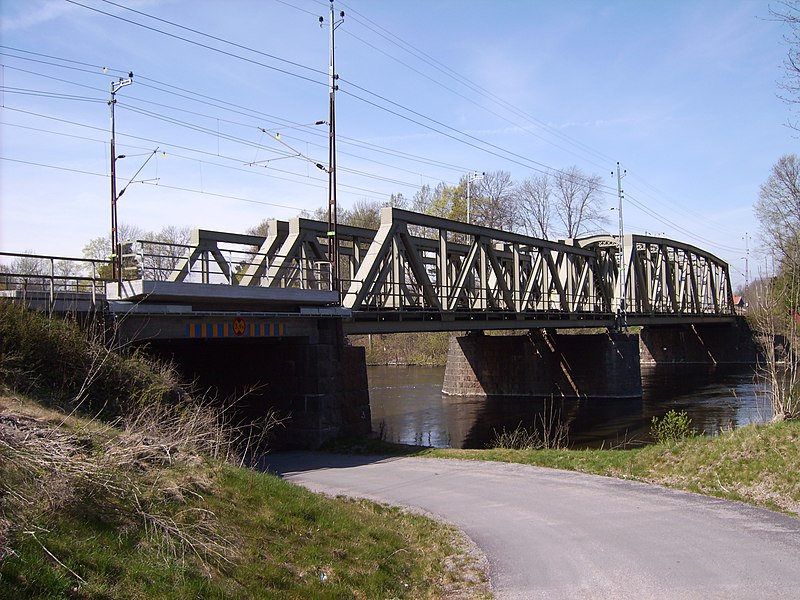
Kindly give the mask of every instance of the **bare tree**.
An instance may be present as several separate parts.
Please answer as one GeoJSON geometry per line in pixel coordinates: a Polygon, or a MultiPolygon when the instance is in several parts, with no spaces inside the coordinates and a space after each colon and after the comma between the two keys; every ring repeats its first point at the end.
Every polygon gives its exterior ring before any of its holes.
{"type": "Polygon", "coordinates": [[[767,180],[761,187],[755,211],[760,224],[762,239],[771,252],[778,267],[778,273],[766,281],[765,292],[756,306],[753,315],[766,361],[764,373],[769,385],[769,395],[771,399],[773,419],[779,420],[800,418],[800,323],[800,219],[800,162],[795,154],[782,156],[775,164],[767,180]]]}
{"type": "Polygon", "coordinates": [[[146,233],[143,237],[147,239],[141,242],[142,258],[143,262],[141,266],[150,279],[162,281],[166,280],[175,269],[182,258],[187,255],[187,246],[190,240],[191,230],[187,227],[166,226],[156,233],[146,233]]]}
{"type": "Polygon", "coordinates": [[[508,171],[497,171],[485,173],[482,179],[477,181],[478,185],[471,188],[471,209],[472,223],[488,227],[510,231],[514,230],[519,222],[514,193],[514,184],[508,171]]]}
{"type": "Polygon", "coordinates": [[[381,210],[384,205],[377,201],[372,201],[363,199],[355,202],[350,210],[344,211],[340,216],[338,223],[371,229],[378,229],[380,225],[380,214],[381,210]]]}
{"type": "Polygon", "coordinates": [[[774,165],[767,180],[760,188],[759,199],[755,206],[755,213],[760,223],[762,240],[781,264],[783,269],[795,269],[799,267],[798,260],[800,255],[800,160],[796,154],[783,155],[774,165]]]}
{"type": "MultiPolygon", "coordinates": [[[[51,271],[48,262],[44,259],[33,256],[19,256],[13,260],[10,267],[10,271],[14,276],[9,278],[7,283],[13,288],[27,290],[46,290],[44,278],[51,271]]],[[[33,254],[31,251],[25,254],[33,254]]]]}
{"type": "MultiPolygon", "coordinates": [[[[782,92],[778,96],[796,111],[800,103],[800,0],[779,0],[776,8],[770,7],[769,11],[772,16],[788,25],[790,31],[783,37],[789,48],[783,64],[784,72],[784,79],[778,84],[782,92]]],[[[789,119],[789,126],[796,130],[800,130],[800,122],[789,119]]]]}
{"type": "Polygon", "coordinates": [[[257,224],[258,225],[253,226],[246,230],[246,234],[261,236],[266,237],[269,232],[269,223],[270,219],[268,217],[257,224]]]}
{"type": "Polygon", "coordinates": [[[521,224],[526,233],[532,236],[548,239],[552,221],[552,183],[548,174],[544,173],[531,179],[526,179],[517,187],[516,194],[521,224]]]}
{"type": "Polygon", "coordinates": [[[604,210],[600,207],[601,197],[600,187],[602,179],[598,176],[587,176],[578,167],[574,167],[556,172],[553,176],[554,186],[554,206],[556,214],[564,228],[563,232],[567,238],[573,238],[589,231],[591,227],[600,227],[608,223],[608,218],[604,210]]]}
{"type": "MultiPolygon", "coordinates": [[[[181,257],[185,256],[186,250],[183,246],[189,243],[191,229],[172,226],[165,226],[158,232],[147,232],[138,227],[122,223],[119,227],[119,238],[123,246],[123,255],[127,249],[133,251],[126,242],[145,241],[141,249],[144,256],[144,262],[139,265],[134,257],[124,257],[123,262],[123,278],[129,278],[137,277],[141,268],[145,269],[148,277],[160,280],[166,279],[181,257]]],[[[83,249],[84,256],[89,259],[100,260],[108,260],[111,255],[111,244],[108,235],[91,239],[83,249]]],[[[99,269],[99,275],[106,277],[111,277],[111,265],[99,269]]]]}

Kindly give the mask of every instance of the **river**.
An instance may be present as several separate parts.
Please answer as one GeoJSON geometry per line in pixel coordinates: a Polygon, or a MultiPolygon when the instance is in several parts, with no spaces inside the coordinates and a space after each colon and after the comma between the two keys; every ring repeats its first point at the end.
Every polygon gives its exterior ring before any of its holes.
{"type": "Polygon", "coordinates": [[[692,428],[709,436],[728,428],[769,420],[771,415],[763,384],[757,382],[752,366],[709,367],[700,365],[662,366],[642,366],[643,397],[638,399],[571,399],[452,397],[441,393],[444,367],[368,367],[373,429],[388,441],[437,447],[484,448],[502,429],[513,430],[519,425],[530,428],[553,415],[568,426],[569,445],[574,448],[597,447],[621,447],[648,442],[652,416],[662,416],[671,409],[686,410],[692,420],[692,428]]]}

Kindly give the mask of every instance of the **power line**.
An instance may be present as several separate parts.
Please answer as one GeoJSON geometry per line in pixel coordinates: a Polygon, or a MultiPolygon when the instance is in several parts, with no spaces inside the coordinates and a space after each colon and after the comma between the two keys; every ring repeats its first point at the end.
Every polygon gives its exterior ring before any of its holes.
{"type": "Polygon", "coordinates": [[[101,0],[106,3],[134,13],[180,29],[186,31],[241,49],[281,62],[327,77],[328,73],[322,70],[317,69],[280,57],[261,51],[191,28],[176,23],[114,2],[110,0],[101,0]]]}
{"type": "Polygon", "coordinates": [[[0,86],[0,90],[4,93],[14,94],[65,100],[101,103],[105,102],[104,100],[85,96],[81,96],[38,90],[34,90],[27,88],[21,88],[4,86],[0,86]]]}
{"type": "Polygon", "coordinates": [[[82,4],[76,0],[64,0],[67,2],[130,24],[200,47],[231,57],[239,59],[272,70],[318,85],[325,85],[324,83],[311,78],[252,59],[239,55],[187,38],[129,19],[89,6],[82,4]]]}
{"type": "MultiPolygon", "coordinates": [[[[131,24],[232,57],[236,58],[295,77],[316,83],[320,82],[255,60],[180,36],[92,7],[82,4],[76,0],[65,0],[70,3],[131,24]]],[[[459,134],[479,142],[479,138],[475,137],[388,99],[352,82],[347,82],[353,87],[369,94],[401,109],[428,120],[459,134]]],[[[493,144],[483,143],[500,151],[514,156],[524,162],[512,161],[521,166],[543,172],[559,172],[560,170],[527,158],[493,144]],[[539,168],[531,167],[528,162],[538,166],[539,168]]],[[[390,113],[442,134],[447,135],[429,126],[409,118],[396,112],[367,101],[367,102],[390,113]]],[[[194,30],[190,30],[201,35],[209,37],[258,54],[260,52],[244,46],[194,30]]],[[[158,20],[162,19],[139,11],[132,11],[138,14],[158,20]]],[[[482,151],[488,152],[486,149],[474,144],[467,144],[482,151]]],[[[508,160],[508,158],[490,151],[489,153],[508,160]]],[[[448,135],[452,139],[465,143],[454,136],[448,135]]],[[[367,100],[350,94],[363,102],[367,100]]],[[[102,0],[110,4],[115,4],[107,0],[102,0]]]]}
{"type": "MultiPolygon", "coordinates": [[[[461,139],[452,134],[438,129],[434,127],[376,103],[346,90],[339,90],[343,93],[381,110],[394,115],[463,144],[470,146],[481,151],[508,161],[523,167],[542,173],[565,173],[560,170],[527,158],[516,153],[508,151],[496,145],[483,141],[478,138],[430,118],[366,90],[365,91],[414,114],[426,119],[467,138],[468,140],[461,139]],[[478,143],[482,143],[492,149],[481,147],[478,143]],[[504,152],[513,158],[500,153],[504,152]]],[[[601,183],[600,187],[605,188],[601,193],[612,194],[613,190],[608,186],[601,183]]]]}
{"type": "MultiPolygon", "coordinates": [[[[518,128],[519,130],[569,153],[578,156],[575,152],[556,143],[520,124],[493,110],[479,103],[472,97],[466,94],[460,92],[446,85],[440,80],[414,68],[405,61],[394,56],[352,33],[347,30],[346,34],[374,50],[384,55],[408,69],[431,82],[481,109],[518,128]]],[[[605,166],[596,162],[589,160],[595,166],[601,168],[605,168],[605,166]]],[[[344,77],[341,81],[348,82],[344,77]]],[[[480,94],[485,97],[487,94],[480,94]]],[[[493,102],[498,103],[495,99],[493,102]]],[[[530,119],[526,119],[530,123],[530,119]]]]}
{"type": "MultiPolygon", "coordinates": [[[[558,170],[541,163],[536,162],[504,149],[487,143],[474,136],[470,136],[464,132],[428,117],[405,107],[401,104],[390,100],[352,83],[349,84],[354,86],[354,87],[374,96],[381,99],[384,102],[390,103],[401,109],[417,115],[421,118],[426,119],[438,124],[438,125],[456,133],[474,140],[477,142],[485,144],[495,148],[500,152],[509,154],[518,157],[520,160],[509,159],[508,156],[487,150],[487,149],[476,144],[469,143],[462,139],[460,139],[454,135],[449,135],[430,126],[412,119],[405,115],[403,115],[365,99],[359,98],[361,100],[397,116],[419,125],[437,133],[459,142],[463,143],[480,150],[499,157],[526,168],[531,168],[537,171],[543,172],[554,171],[558,170]],[[531,163],[541,168],[533,167],[526,163],[531,163]],[[541,171],[545,169],[548,171],[541,171]]],[[[296,73],[292,73],[261,62],[257,61],[229,52],[186,38],[134,21],[82,4],[73,0],[66,0],[71,3],[88,9],[138,26],[153,31],[172,37],[176,39],[218,52],[236,58],[270,69],[319,84],[321,82],[304,77],[296,73]]],[[[257,53],[259,51],[231,42],[194,30],[160,19],[139,11],[132,11],[138,14],[168,23],[176,27],[180,27],[188,31],[190,31],[198,35],[203,35],[221,42],[228,43],[240,48],[257,53]]],[[[128,10],[128,9],[112,2],[106,2],[110,4],[128,10]]],[[[317,73],[323,72],[299,65],[301,67],[306,68],[317,73]]],[[[80,63],[77,61],[65,61],[66,62],[72,62],[78,64],[88,65],[88,63],[80,63]]],[[[265,55],[278,60],[285,60],[269,55],[265,55]]],[[[446,68],[442,63],[438,63],[435,59],[430,59],[446,68]]],[[[358,96],[351,94],[353,96],[358,98],[358,96]]],[[[66,65],[57,65],[61,67],[66,65]]],[[[456,71],[449,70],[454,73],[456,71]]],[[[285,61],[290,63],[292,61],[285,61]]]]}
{"type": "MultiPolygon", "coordinates": [[[[246,164],[242,158],[231,157],[159,140],[128,134],[121,133],[121,136],[164,146],[166,148],[176,148],[199,154],[220,158],[240,164],[246,164]]],[[[190,157],[183,157],[170,151],[170,155],[204,164],[209,164],[222,168],[235,170],[258,176],[264,176],[297,184],[310,185],[319,189],[324,189],[325,185],[305,182],[278,176],[271,173],[255,172],[250,169],[245,169],[190,157]]],[[[103,128],[93,126],[29,111],[6,107],[9,110],[89,129],[106,132],[103,128]]],[[[385,193],[367,188],[344,183],[340,187],[353,193],[368,194],[377,199],[385,197],[385,193]]],[[[269,170],[298,178],[314,180],[311,177],[273,167],[269,170]]],[[[418,188],[417,184],[403,183],[403,185],[418,188]]],[[[371,177],[380,180],[385,179],[378,176],[371,177]]],[[[90,140],[100,143],[107,143],[100,140],[90,140]]],[[[59,133],[43,130],[48,133],[59,133]]]]}
{"type": "Polygon", "coordinates": [[[11,158],[9,157],[0,156],[0,160],[33,166],[46,168],[74,173],[108,178],[109,174],[98,173],[72,168],[46,164],[37,162],[11,158]]]}
{"type": "MultiPolygon", "coordinates": [[[[137,78],[139,86],[153,89],[196,102],[252,118],[259,116],[274,120],[275,124],[283,128],[304,128],[309,126],[292,122],[275,116],[181,88],[160,82],[139,74],[137,78]],[[141,84],[142,80],[151,81],[159,85],[141,84]],[[196,96],[206,99],[201,100],[191,96],[196,96]],[[162,89],[160,85],[173,89],[162,89]],[[175,89],[186,93],[177,93],[175,89]]],[[[337,138],[346,144],[355,145],[366,149],[426,165],[449,169],[459,173],[464,171],[467,167],[454,165],[433,159],[395,150],[343,136],[337,138]]],[[[248,127],[253,125],[218,117],[139,98],[130,95],[125,97],[129,103],[134,100],[195,115],[248,127]]],[[[60,78],[15,67],[8,67],[15,70],[77,86],[100,91],[95,88],[60,78]]],[[[95,74],[101,74],[96,72],[60,64],[10,55],[6,55],[19,59],[95,74]]],[[[352,156],[401,171],[410,172],[398,167],[345,152],[343,154],[352,156]]],[[[309,128],[318,137],[325,135],[309,128]]],[[[38,53],[31,53],[36,55],[51,58],[56,58],[38,53]]],[[[77,61],[68,61],[82,65],[90,64],[77,61]]],[[[20,52],[29,52],[17,48],[13,50],[20,52]]]]}
{"type": "Polygon", "coordinates": [[[355,15],[354,20],[395,46],[447,76],[454,81],[491,100],[532,124],[539,126],[556,136],[606,162],[613,162],[611,158],[554,128],[550,126],[478,84],[421,50],[371,20],[367,17],[343,4],[347,10],[355,15]],[[358,18],[359,16],[368,23],[361,22],[358,18]]]}
{"type": "Polygon", "coordinates": [[[726,251],[735,252],[741,252],[741,248],[720,244],[709,239],[692,232],[691,231],[660,215],[629,194],[626,194],[626,200],[635,205],[641,210],[660,222],[682,233],[707,244],[726,251]]]}

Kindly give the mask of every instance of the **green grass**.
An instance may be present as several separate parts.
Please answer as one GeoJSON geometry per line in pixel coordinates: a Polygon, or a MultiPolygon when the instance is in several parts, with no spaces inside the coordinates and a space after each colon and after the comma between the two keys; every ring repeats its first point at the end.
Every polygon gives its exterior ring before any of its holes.
{"type": "Polygon", "coordinates": [[[374,503],[317,495],[274,476],[235,466],[237,436],[223,412],[204,401],[194,399],[169,367],[155,363],[141,354],[113,352],[97,330],[83,331],[76,324],[49,318],[0,301],[0,598],[106,599],[289,598],[394,598],[489,597],[485,565],[462,533],[425,517],[374,503]]]}
{"type": "Polygon", "coordinates": [[[658,444],[629,450],[523,450],[489,449],[483,450],[427,449],[417,454],[422,456],[521,463],[641,481],[745,502],[795,514],[800,513],[800,422],[783,422],[764,425],[751,425],[713,437],[691,437],[669,445],[658,444]]]}
{"type": "MultiPolygon", "coordinates": [[[[89,481],[91,474],[66,482],[50,473],[1,469],[0,508],[11,508],[9,491],[40,494],[38,510],[3,511],[2,515],[24,521],[6,531],[13,552],[0,563],[0,598],[299,598],[439,598],[460,592],[469,597],[488,597],[484,569],[469,553],[466,540],[458,531],[420,515],[374,503],[317,495],[274,476],[177,451],[168,465],[152,459],[115,471],[112,497],[105,497],[106,487],[89,481]],[[217,544],[218,555],[193,551],[190,545],[171,542],[165,532],[146,524],[145,513],[161,515],[188,531],[195,525],[209,524],[210,536],[197,535],[194,539],[217,544]],[[135,491],[146,510],[142,513],[130,510],[128,488],[135,491]],[[46,484],[58,487],[59,493],[49,496],[46,484]]],[[[66,439],[83,438],[87,458],[118,447],[128,434],[104,429],[96,434],[97,442],[86,444],[86,433],[98,425],[72,417],[61,426],[66,439]]],[[[38,434],[46,433],[59,416],[38,406],[0,398],[0,415],[34,415],[38,434]]],[[[8,457],[0,443],[0,461],[8,457]]],[[[0,522],[0,543],[4,536],[0,522]]]]}

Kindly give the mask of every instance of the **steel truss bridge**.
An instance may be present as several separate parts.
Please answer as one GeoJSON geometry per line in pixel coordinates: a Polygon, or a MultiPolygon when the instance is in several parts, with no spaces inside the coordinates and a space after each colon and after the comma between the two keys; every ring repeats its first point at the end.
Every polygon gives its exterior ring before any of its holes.
{"type": "MultiPolygon", "coordinates": [[[[189,246],[139,241],[123,259],[128,279],[120,285],[109,283],[107,299],[138,302],[138,310],[167,305],[179,305],[192,312],[227,311],[239,314],[273,314],[288,312],[344,317],[346,333],[362,333],[550,327],[600,327],[733,321],[735,314],[728,264],[713,255],[689,244],[658,237],[631,235],[623,237],[605,235],[555,242],[392,208],[383,208],[379,230],[338,226],[340,282],[334,286],[327,254],[327,224],[306,219],[270,221],[267,237],[196,230],[189,246]],[[626,265],[621,279],[620,264],[626,265]]],[[[0,274],[0,287],[18,288],[19,274],[0,274]]]]}

